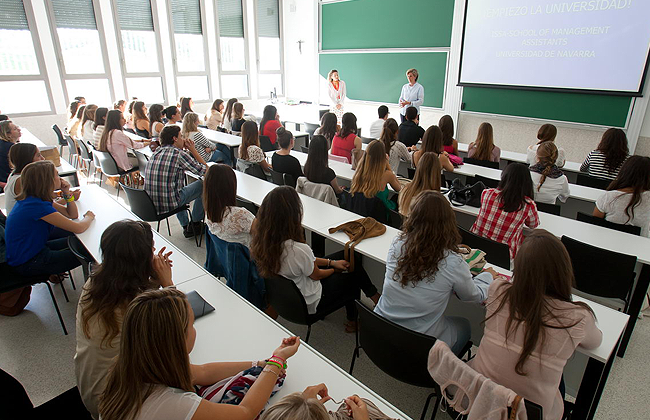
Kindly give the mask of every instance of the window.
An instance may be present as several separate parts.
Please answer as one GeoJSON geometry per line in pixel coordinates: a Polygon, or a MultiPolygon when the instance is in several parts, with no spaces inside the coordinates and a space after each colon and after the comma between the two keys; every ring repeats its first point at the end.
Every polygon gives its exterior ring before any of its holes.
{"type": "Polygon", "coordinates": [[[119,42],[122,47],[120,51],[127,98],[136,97],[148,103],[164,103],[166,98],[163,81],[159,35],[155,28],[150,0],[115,0],[113,4],[119,42]]]}
{"type": "Polygon", "coordinates": [[[2,10],[0,14],[0,92],[0,110],[6,114],[30,114],[50,112],[54,109],[51,100],[52,96],[46,79],[39,39],[35,31],[33,36],[29,27],[34,28],[33,12],[29,3],[25,6],[21,0],[2,0],[2,10]]]}
{"type": "Polygon", "coordinates": [[[89,104],[93,103],[99,106],[109,106],[113,101],[112,86],[107,70],[107,59],[104,35],[98,29],[95,12],[92,0],[50,0],[51,7],[50,12],[55,28],[53,35],[59,60],[68,102],[72,101],[74,97],[84,96],[89,104]]]}
{"type": "Polygon", "coordinates": [[[256,0],[257,48],[257,57],[259,80],[259,87],[258,92],[260,97],[269,97],[271,90],[278,95],[283,95],[282,53],[280,23],[280,9],[279,0],[256,0]]]}
{"type": "Polygon", "coordinates": [[[243,98],[250,98],[248,62],[247,63],[248,52],[245,40],[244,10],[242,0],[217,0],[218,29],[219,41],[219,70],[221,85],[221,94],[224,100],[232,97],[243,98]]]}
{"type": "Polygon", "coordinates": [[[170,0],[171,12],[171,23],[172,43],[174,47],[174,54],[173,61],[178,95],[184,97],[191,97],[194,101],[207,100],[211,99],[209,86],[206,43],[204,39],[202,23],[202,13],[200,0],[170,0]]]}

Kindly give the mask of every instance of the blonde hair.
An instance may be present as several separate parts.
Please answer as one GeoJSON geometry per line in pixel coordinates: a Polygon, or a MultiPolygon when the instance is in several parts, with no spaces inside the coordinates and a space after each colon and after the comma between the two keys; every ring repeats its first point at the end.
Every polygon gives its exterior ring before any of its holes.
{"type": "Polygon", "coordinates": [[[411,202],[421,191],[431,190],[440,191],[441,187],[441,174],[442,168],[437,154],[430,152],[422,154],[418,164],[413,181],[408,184],[400,191],[398,200],[400,213],[405,216],[409,216],[411,202]]]}
{"type": "Polygon", "coordinates": [[[384,145],[380,140],[373,140],[368,146],[365,153],[361,159],[352,179],[350,193],[354,194],[358,192],[362,193],[367,198],[373,198],[376,194],[382,190],[381,182],[384,173],[387,169],[386,153],[384,145]]]}
{"type": "Polygon", "coordinates": [[[53,202],[54,176],[58,176],[54,164],[48,160],[44,160],[30,163],[23,168],[20,179],[22,190],[15,200],[19,201],[31,196],[38,198],[44,201],[53,202]]]}
{"type": "Polygon", "coordinates": [[[100,401],[99,410],[101,417],[105,420],[133,420],[138,416],[143,404],[158,385],[176,388],[189,392],[193,391],[186,340],[189,323],[189,305],[183,292],[169,288],[143,292],[131,302],[124,317],[120,342],[120,353],[108,375],[106,387],[100,401]]]}
{"type": "Polygon", "coordinates": [[[279,401],[264,412],[259,420],[329,420],[330,418],[327,411],[323,405],[315,399],[306,399],[298,392],[286,396],[279,401]]]}
{"type": "Polygon", "coordinates": [[[418,71],[414,68],[411,68],[406,71],[406,76],[410,75],[408,74],[413,74],[415,77],[415,81],[417,82],[419,75],[418,71]]]}
{"type": "Polygon", "coordinates": [[[182,122],[182,126],[181,137],[188,138],[190,133],[198,131],[199,117],[197,113],[191,112],[187,112],[183,118],[182,122]]]}
{"type": "Polygon", "coordinates": [[[10,138],[11,126],[15,124],[10,120],[0,121],[0,140],[8,142],[13,143],[13,140],[10,138]]]}
{"type": "Polygon", "coordinates": [[[332,75],[335,73],[339,73],[338,70],[334,69],[333,69],[328,72],[327,79],[328,83],[331,83],[332,81],[332,75]]]}
{"type": "Polygon", "coordinates": [[[484,121],[479,127],[476,140],[475,139],[474,145],[476,149],[474,156],[475,159],[480,160],[490,160],[492,152],[494,148],[493,135],[493,128],[491,124],[484,121]]]}
{"type": "Polygon", "coordinates": [[[552,171],[558,157],[558,150],[555,144],[551,141],[547,141],[539,145],[536,155],[538,163],[544,167],[541,173],[540,183],[537,187],[537,191],[539,192],[547,177],[552,171]]]}

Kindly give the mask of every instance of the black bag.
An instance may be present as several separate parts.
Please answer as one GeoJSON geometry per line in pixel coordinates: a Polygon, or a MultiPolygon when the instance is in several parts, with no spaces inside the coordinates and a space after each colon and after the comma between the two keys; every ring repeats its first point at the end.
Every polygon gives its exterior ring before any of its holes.
{"type": "Polygon", "coordinates": [[[486,186],[480,181],[470,186],[464,186],[460,179],[454,179],[451,187],[449,191],[449,199],[453,206],[459,206],[468,205],[470,206],[480,208],[481,204],[481,195],[486,186]]]}

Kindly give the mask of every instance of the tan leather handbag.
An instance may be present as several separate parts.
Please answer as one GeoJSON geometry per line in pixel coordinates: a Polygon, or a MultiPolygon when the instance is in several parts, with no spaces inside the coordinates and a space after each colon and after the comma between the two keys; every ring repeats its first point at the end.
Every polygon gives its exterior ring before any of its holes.
{"type": "Polygon", "coordinates": [[[348,271],[353,273],[354,269],[354,249],[356,245],[364,239],[380,236],[384,234],[386,230],[386,226],[371,217],[364,218],[349,222],[343,224],[329,229],[329,233],[331,234],[338,231],[342,231],[347,234],[350,239],[344,246],[344,259],[350,263],[348,271]]]}

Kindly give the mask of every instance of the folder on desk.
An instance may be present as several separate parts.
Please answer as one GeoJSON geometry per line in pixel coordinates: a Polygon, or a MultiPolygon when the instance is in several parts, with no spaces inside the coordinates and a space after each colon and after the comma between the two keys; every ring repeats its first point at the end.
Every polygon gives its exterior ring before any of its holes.
{"type": "Polygon", "coordinates": [[[206,301],[195,291],[191,291],[186,294],[186,296],[192,308],[196,320],[197,319],[215,310],[216,309],[206,301]]]}

